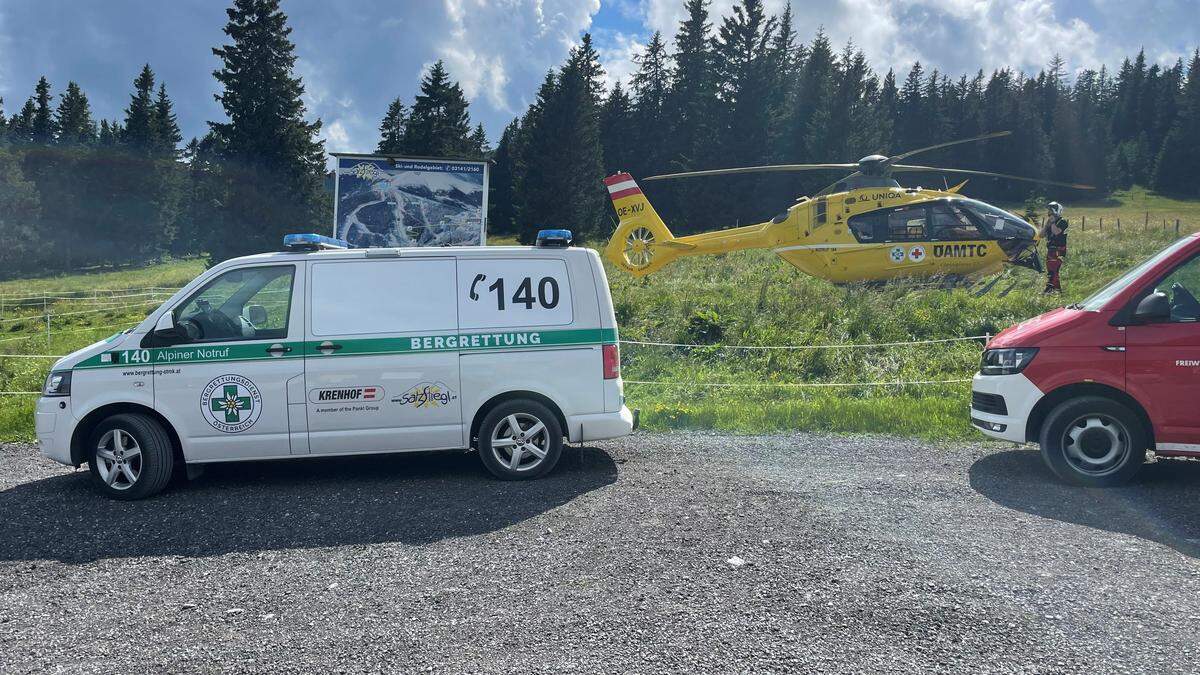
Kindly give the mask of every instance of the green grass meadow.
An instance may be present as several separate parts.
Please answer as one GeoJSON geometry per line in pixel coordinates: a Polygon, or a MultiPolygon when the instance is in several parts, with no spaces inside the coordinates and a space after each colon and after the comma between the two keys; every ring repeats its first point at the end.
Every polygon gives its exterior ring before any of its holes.
{"type": "MultiPolygon", "coordinates": [[[[839,287],[804,275],[766,250],[680,260],[650,276],[639,280],[612,268],[607,271],[623,340],[706,345],[693,348],[622,344],[623,374],[630,406],[641,408],[643,426],[652,429],[690,428],[750,432],[805,430],[841,433],[874,432],[941,440],[977,438],[966,419],[970,384],[844,385],[967,379],[976,371],[981,341],[860,348],[784,350],[737,350],[717,345],[773,346],[886,343],[993,334],[1017,321],[1078,300],[1175,239],[1174,221],[1180,219],[1182,234],[1200,229],[1200,202],[1180,202],[1134,190],[1102,203],[1066,204],[1072,227],[1061,296],[1042,296],[1044,277],[1024,269],[1010,269],[987,294],[976,295],[977,288],[944,289],[927,282],[899,282],[879,288],[839,287]]],[[[133,269],[0,282],[0,355],[64,354],[134,325],[167,296],[163,289],[178,288],[203,270],[203,262],[192,258],[133,269]],[[50,340],[46,339],[46,308],[51,315],[50,340]]],[[[0,392],[38,391],[52,359],[0,357],[0,392]]],[[[32,411],[35,395],[0,395],[0,441],[33,439],[32,411]]]]}

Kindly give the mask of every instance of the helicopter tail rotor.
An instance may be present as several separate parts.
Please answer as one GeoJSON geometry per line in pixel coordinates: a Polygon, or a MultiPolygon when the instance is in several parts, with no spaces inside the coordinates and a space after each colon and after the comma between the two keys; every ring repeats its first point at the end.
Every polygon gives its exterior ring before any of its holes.
{"type": "Polygon", "coordinates": [[[627,173],[618,173],[603,179],[619,219],[619,224],[604,251],[604,255],[611,263],[635,276],[642,276],[658,270],[694,246],[677,240],[655,211],[631,175],[627,173]]]}

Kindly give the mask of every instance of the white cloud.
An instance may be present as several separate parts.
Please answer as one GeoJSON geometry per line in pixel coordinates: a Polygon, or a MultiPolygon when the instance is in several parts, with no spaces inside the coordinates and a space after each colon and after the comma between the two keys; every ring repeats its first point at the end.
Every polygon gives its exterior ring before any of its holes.
{"type": "Polygon", "coordinates": [[[635,36],[607,30],[599,30],[594,33],[594,44],[605,72],[605,85],[609,91],[618,80],[628,90],[632,76],[638,67],[633,58],[639,55],[645,50],[645,44],[635,36]]]}
{"type": "Polygon", "coordinates": [[[545,71],[561,61],[582,31],[588,29],[593,15],[599,10],[600,0],[539,0],[535,2],[522,2],[518,0],[443,0],[449,26],[448,36],[439,41],[437,56],[444,60],[449,71],[461,84],[467,97],[473,101],[481,97],[494,109],[512,115],[521,114],[528,100],[531,83],[535,89],[545,71]],[[514,96],[514,85],[518,85],[520,93],[514,96]]]}
{"type": "MultiPolygon", "coordinates": [[[[819,26],[823,26],[837,49],[849,39],[866,53],[875,69],[905,71],[915,60],[954,74],[1012,66],[1031,73],[1045,66],[1057,52],[1073,70],[1115,63],[1138,49],[1140,40],[1160,47],[1147,49],[1148,57],[1167,63],[1190,51],[1197,37],[1195,0],[1092,0],[1095,12],[1090,21],[1065,12],[1063,0],[793,0],[792,9],[800,40],[809,42],[819,26]]],[[[665,36],[673,37],[686,14],[681,0],[642,0],[643,24],[647,32],[662,30],[665,36]]],[[[729,15],[736,0],[712,0],[709,20],[716,28],[723,16],[729,15]]],[[[764,0],[769,14],[782,13],[786,0],[764,0]]]]}

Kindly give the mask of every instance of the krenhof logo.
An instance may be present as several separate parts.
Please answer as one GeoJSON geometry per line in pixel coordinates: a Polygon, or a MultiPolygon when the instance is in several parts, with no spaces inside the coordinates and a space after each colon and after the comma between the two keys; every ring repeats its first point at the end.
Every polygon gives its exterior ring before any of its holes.
{"type": "Polygon", "coordinates": [[[374,401],[384,399],[384,390],[381,386],[372,386],[357,386],[314,389],[310,391],[310,402],[315,403],[374,401]]]}

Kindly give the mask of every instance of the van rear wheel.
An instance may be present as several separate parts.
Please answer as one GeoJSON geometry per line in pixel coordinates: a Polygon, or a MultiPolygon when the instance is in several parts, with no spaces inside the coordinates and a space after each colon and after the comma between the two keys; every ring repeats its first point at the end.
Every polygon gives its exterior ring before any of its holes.
{"type": "Polygon", "coordinates": [[[88,461],[93,483],[97,490],[108,497],[121,500],[136,500],[157,494],[169,483],[174,467],[174,456],[171,441],[161,424],[149,416],[134,413],[113,415],[97,425],[90,436],[88,461]]]}
{"type": "Polygon", "coordinates": [[[561,427],[555,414],[544,405],[536,401],[525,399],[518,399],[499,404],[489,412],[480,425],[478,441],[479,455],[486,468],[496,477],[506,480],[521,480],[537,478],[551,472],[562,454],[563,439],[561,427]]]}
{"type": "Polygon", "coordinates": [[[1040,441],[1043,458],[1051,470],[1061,479],[1072,484],[1091,487],[1105,487],[1121,485],[1132,479],[1145,463],[1145,452],[1148,444],[1142,423],[1132,410],[1117,401],[1105,397],[1087,396],[1064,401],[1051,411],[1042,427],[1040,441]]]}

